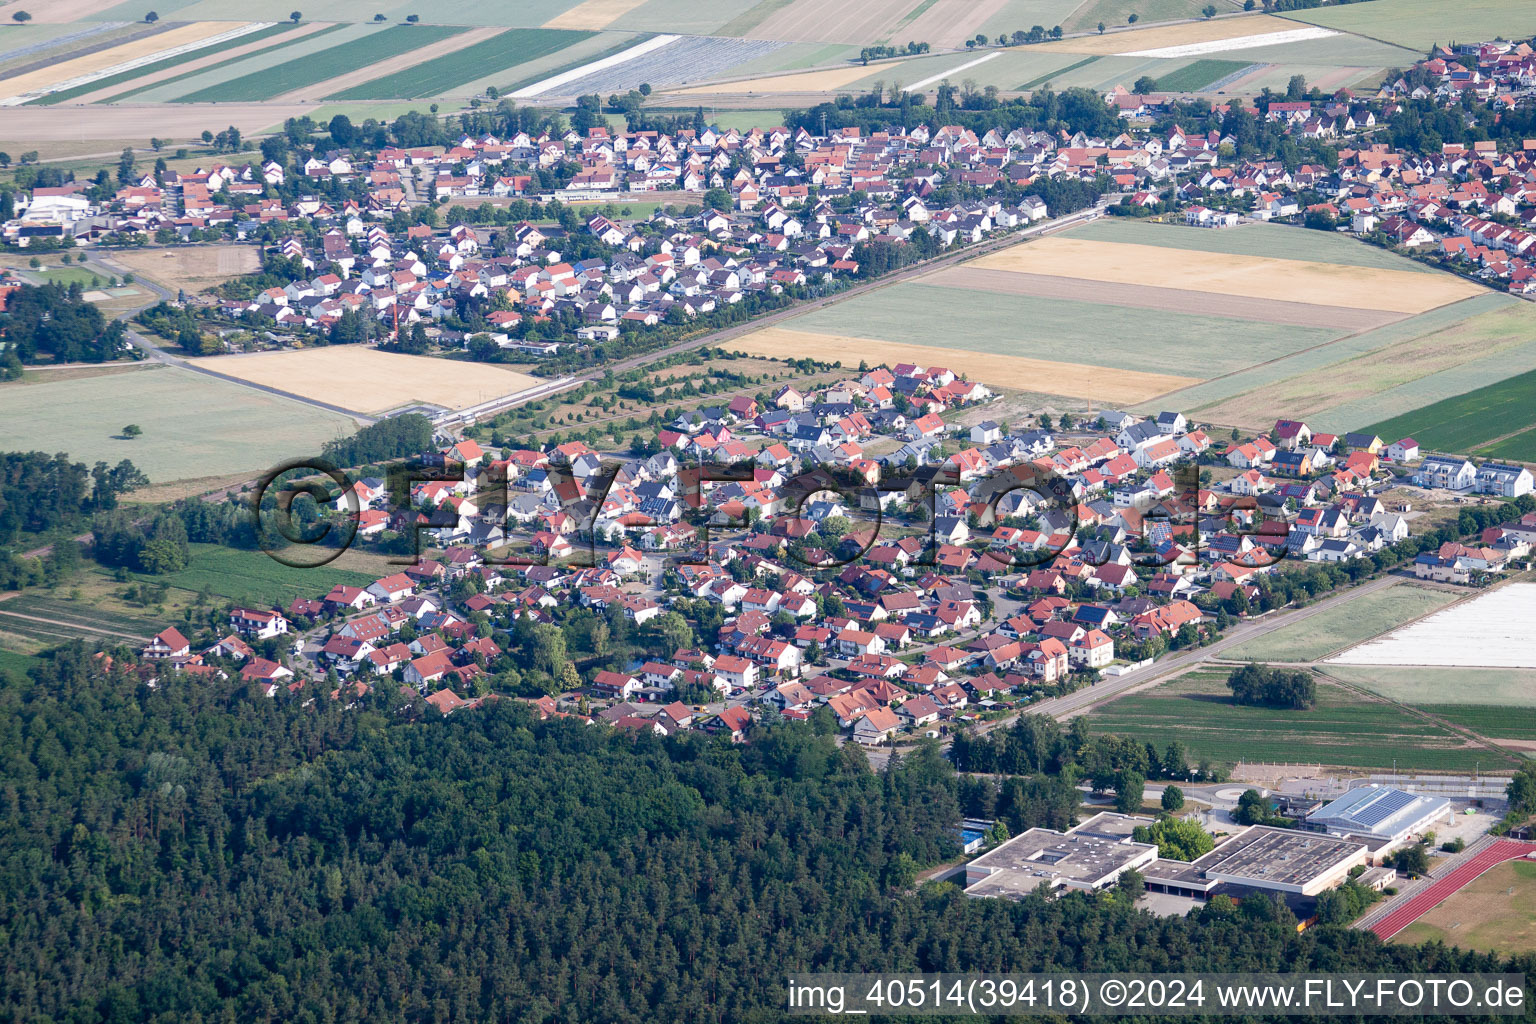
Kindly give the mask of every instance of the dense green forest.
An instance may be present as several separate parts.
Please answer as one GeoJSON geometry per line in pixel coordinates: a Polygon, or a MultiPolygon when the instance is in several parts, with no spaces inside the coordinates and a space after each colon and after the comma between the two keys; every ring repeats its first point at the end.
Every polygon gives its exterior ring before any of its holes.
{"type": "Polygon", "coordinates": [[[670,741],[561,720],[541,722],[510,699],[443,718],[394,694],[350,710],[323,698],[309,707],[167,672],[152,689],[122,664],[109,671],[80,648],[62,650],[29,678],[0,683],[0,879],[6,903],[0,934],[8,965],[0,984],[0,1019],[8,1021],[755,1021],[779,1018],[786,973],[811,969],[1324,969],[1328,970],[1497,969],[1497,958],[1436,948],[1384,947],[1372,935],[1326,927],[1297,935],[1292,918],[1268,900],[1220,901],[1184,920],[1137,913],[1116,893],[1009,901],[965,899],[953,885],[914,885],[917,870],[957,853],[949,829],[971,805],[1002,799],[989,780],[960,780],[932,747],[872,773],[863,755],[808,723],[766,727],[744,748],[694,734],[670,741]]]}
{"type": "Polygon", "coordinates": [[[65,362],[99,362],[117,359],[125,352],[124,329],[120,322],[108,320],[97,307],[84,300],[81,286],[77,283],[67,286],[51,283],[40,286],[23,285],[8,297],[4,313],[0,318],[0,329],[22,364],[44,361],[65,362]]]}

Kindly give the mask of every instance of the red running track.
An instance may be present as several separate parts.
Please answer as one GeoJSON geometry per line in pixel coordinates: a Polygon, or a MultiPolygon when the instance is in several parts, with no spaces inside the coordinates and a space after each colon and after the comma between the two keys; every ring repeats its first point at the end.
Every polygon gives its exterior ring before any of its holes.
{"type": "Polygon", "coordinates": [[[1383,940],[1389,939],[1434,907],[1493,867],[1536,851],[1536,843],[1519,842],[1501,839],[1457,867],[1444,877],[1433,882],[1401,906],[1371,926],[1371,930],[1383,940]]]}

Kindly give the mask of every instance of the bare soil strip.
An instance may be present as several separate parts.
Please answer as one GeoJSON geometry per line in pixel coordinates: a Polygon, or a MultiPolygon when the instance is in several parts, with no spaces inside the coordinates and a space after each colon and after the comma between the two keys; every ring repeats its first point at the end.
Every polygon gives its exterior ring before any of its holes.
{"type": "Polygon", "coordinates": [[[1035,297],[1066,299],[1207,316],[1229,317],[1298,326],[1330,328],[1351,332],[1374,328],[1404,317],[1387,311],[1353,309],[1302,302],[1231,295],[1187,289],[1094,281],[974,267],[958,267],[942,270],[921,279],[922,283],[1035,297]]]}

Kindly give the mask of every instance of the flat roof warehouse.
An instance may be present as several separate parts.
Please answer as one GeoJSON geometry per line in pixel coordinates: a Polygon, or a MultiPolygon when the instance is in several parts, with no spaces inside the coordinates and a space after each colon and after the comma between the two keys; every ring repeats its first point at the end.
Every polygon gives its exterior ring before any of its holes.
{"type": "Polygon", "coordinates": [[[1256,825],[1233,836],[1193,862],[1159,859],[1156,846],[1130,839],[1134,826],[1152,824],[1152,819],[1104,813],[1066,832],[1034,827],[966,865],[967,895],[1020,898],[1042,885],[1090,891],[1109,887],[1127,870],[1141,871],[1149,889],[1206,900],[1224,885],[1312,896],[1341,883],[1353,867],[1370,863],[1373,846],[1365,841],[1256,825]]]}

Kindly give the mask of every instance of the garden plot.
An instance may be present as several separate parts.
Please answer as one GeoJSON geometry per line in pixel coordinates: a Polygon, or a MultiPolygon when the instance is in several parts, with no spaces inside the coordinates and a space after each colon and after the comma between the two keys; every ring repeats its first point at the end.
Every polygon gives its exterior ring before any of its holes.
{"type": "Polygon", "coordinates": [[[1330,664],[1450,667],[1536,668],[1536,630],[1531,629],[1536,617],[1536,583],[1513,583],[1444,610],[1328,660],[1330,664]]]}
{"type": "Polygon", "coordinates": [[[743,62],[761,57],[784,46],[782,42],[755,40],[741,40],[712,37],[660,37],[665,43],[592,72],[578,75],[551,87],[552,79],[518,92],[518,96],[538,96],[557,92],[561,95],[573,95],[621,93],[647,83],[657,88],[700,82],[727,72],[743,62]]]}

